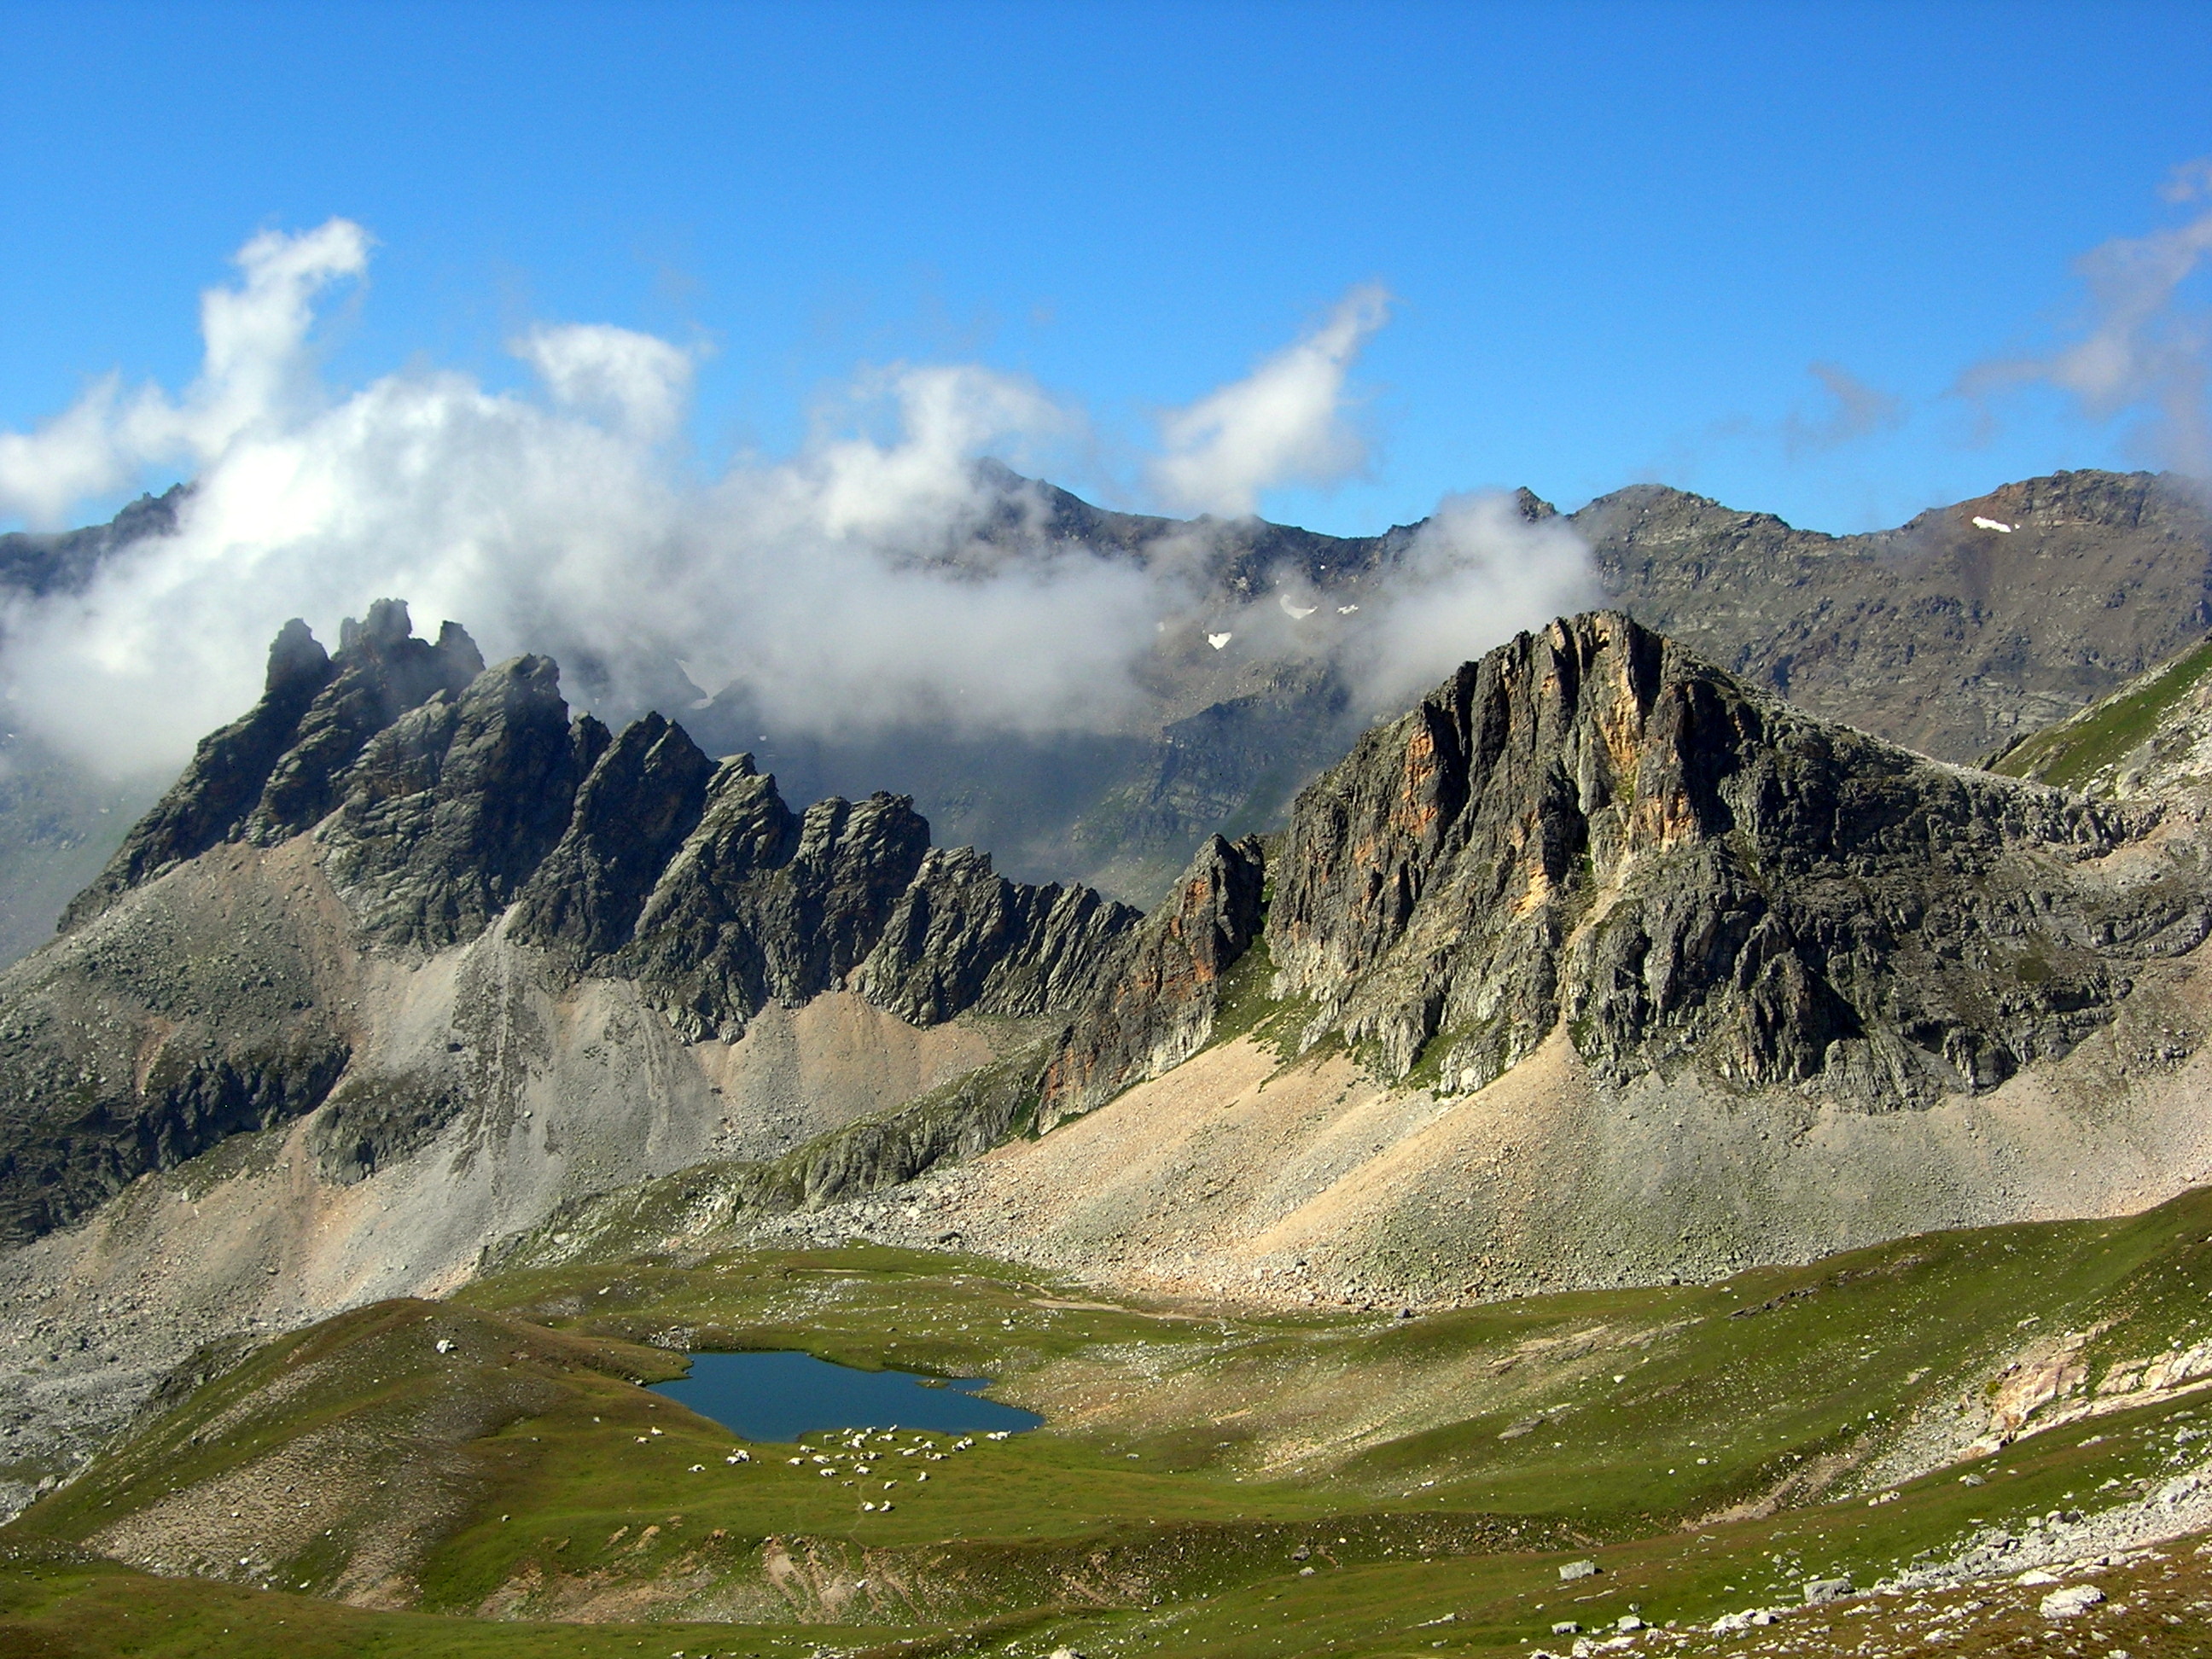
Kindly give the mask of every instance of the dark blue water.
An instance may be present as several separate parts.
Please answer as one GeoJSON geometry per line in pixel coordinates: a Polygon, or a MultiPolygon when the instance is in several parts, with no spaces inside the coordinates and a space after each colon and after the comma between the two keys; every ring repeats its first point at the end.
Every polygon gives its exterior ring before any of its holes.
{"type": "Polygon", "coordinates": [[[801,1352],[695,1352],[687,1376],[652,1385],[654,1389],[749,1440],[787,1443],[805,1432],[864,1426],[909,1428],[945,1431],[1021,1431],[1040,1425],[1042,1418],[1024,1410],[975,1396],[989,1379],[930,1380],[896,1371],[869,1372],[835,1364],[801,1352]]]}

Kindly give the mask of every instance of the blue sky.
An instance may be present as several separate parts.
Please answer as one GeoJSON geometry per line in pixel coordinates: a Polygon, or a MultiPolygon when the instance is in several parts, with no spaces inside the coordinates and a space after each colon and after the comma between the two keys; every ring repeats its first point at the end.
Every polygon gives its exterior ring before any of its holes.
{"type": "MultiPolygon", "coordinates": [[[[1347,383],[1365,466],[1325,486],[1285,480],[1259,496],[1268,516],[1351,532],[1420,517],[1449,491],[1522,483],[1567,505],[1635,480],[1662,479],[1825,530],[1862,529],[2058,466],[2155,465],[2174,434],[2123,391],[2094,410],[2048,380],[2014,375],[1978,402],[1954,391],[1980,364],[2049,359],[2094,325],[2076,263],[2099,247],[2196,223],[2206,204],[2160,195],[2176,168],[2212,154],[2212,14],[2195,6],[551,5],[126,7],[0,4],[1,430],[34,428],[108,371],[179,388],[198,366],[197,300],[252,234],[351,218],[376,238],[370,273],[322,315],[325,378],[343,387],[406,367],[451,366],[501,387],[524,378],[506,345],[536,323],[610,323],[659,335],[700,354],[689,438],[707,471],[735,447],[787,453],[861,364],[966,362],[1026,376],[1091,418],[1091,434],[1042,459],[1086,492],[1140,506],[1153,425],[1316,327],[1360,283],[1392,296],[1347,383]],[[1857,392],[1859,418],[1844,419],[1814,364],[1857,392]]],[[[2193,266],[2162,314],[2163,339],[2186,357],[2205,281],[2193,266]]]]}

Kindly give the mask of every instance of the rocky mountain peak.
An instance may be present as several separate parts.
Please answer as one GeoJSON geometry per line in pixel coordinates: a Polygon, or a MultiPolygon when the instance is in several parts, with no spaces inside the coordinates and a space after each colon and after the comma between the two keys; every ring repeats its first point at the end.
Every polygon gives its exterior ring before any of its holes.
{"type": "Polygon", "coordinates": [[[64,911],[60,927],[65,933],[101,912],[120,894],[226,841],[239,839],[270,845],[313,824],[337,804],[337,781],[373,736],[439,692],[459,693],[484,669],[481,652],[459,623],[445,623],[435,642],[416,639],[404,602],[387,599],[372,605],[365,620],[345,619],[338,653],[328,654],[301,619],[288,621],[271,644],[263,698],[246,715],[203,739],[183,774],[133,830],[102,873],[64,911]]]}
{"type": "Polygon", "coordinates": [[[287,622],[273,641],[269,653],[264,684],[264,697],[282,694],[286,689],[312,684],[316,690],[328,679],[331,657],[304,621],[295,617],[287,622]]]}
{"type": "Polygon", "coordinates": [[[1267,931],[1279,994],[1316,1005],[1306,1042],[1338,1032],[1395,1078],[1426,1066],[1449,1091],[1477,1087],[1530,1053],[1560,1024],[1595,1075],[1616,1081],[1693,1066],[1729,1085],[1814,1082],[1852,1104],[1881,1110],[1994,1085],[2033,1060],[2064,1054],[2126,994],[2128,962],[2191,949],[2212,927],[2212,897],[2185,860],[2157,866],[2139,888],[2083,879],[2082,868],[2139,837],[2144,821],[2063,794],[1937,764],[1781,705],[1617,611],[1565,619],[1468,664],[1403,719],[1373,732],[1299,799],[1279,856],[1267,931]]]}
{"type": "Polygon", "coordinates": [[[2192,644],[2212,623],[2212,521],[2202,488],[2170,475],[2078,471],[2011,483],[1985,496],[1929,510],[1895,530],[1837,536],[1796,528],[1771,514],[1742,513],[1680,490],[1642,484],[1595,500],[1570,519],[1594,551],[1601,582],[1620,608],[1746,679],[1824,717],[1870,730],[1942,759],[1971,762],[2059,720],[2192,644]]]}
{"type": "MultiPolygon", "coordinates": [[[[415,637],[404,605],[388,600],[346,626],[331,655],[296,621],[277,635],[264,696],[251,713],[212,735],[100,879],[70,907],[68,936],[14,969],[18,1017],[1,1037],[0,1239],[62,1225],[141,1171],[187,1158],[220,1138],[313,1111],[339,1088],[318,1139],[338,1179],[359,1176],[432,1138],[465,1104],[518,1090],[528,1061],[453,1060],[470,1048],[458,1038],[401,1060],[360,1051],[368,1036],[318,978],[356,975],[371,956],[402,979],[447,952],[465,952],[430,977],[483,971],[559,1000],[592,977],[625,982],[619,996],[665,1021],[659,1042],[736,1042],[763,1009],[849,990],[916,1026],[939,1025],[971,1011],[1027,1020],[1071,1014],[1109,986],[1132,948],[1139,914],[1083,887],[1008,881],[974,849],[932,849],[930,827],[907,795],[833,796],[794,811],[748,755],[714,763],[679,726],[651,714],[614,733],[588,714],[572,717],[550,658],[526,654],[487,667],[465,631],[448,623],[434,642],[415,637]],[[338,903],[300,902],[319,878],[338,903]],[[76,1013],[88,998],[104,1011],[95,1030],[76,1013]]],[[[505,1018],[495,998],[451,1012],[457,1026],[505,1018]]]]}

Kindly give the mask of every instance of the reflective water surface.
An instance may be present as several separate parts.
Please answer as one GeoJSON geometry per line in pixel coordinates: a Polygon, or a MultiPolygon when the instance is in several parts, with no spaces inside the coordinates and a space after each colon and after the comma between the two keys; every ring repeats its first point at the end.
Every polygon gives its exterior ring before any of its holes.
{"type": "Polygon", "coordinates": [[[898,1371],[869,1372],[836,1364],[801,1352],[695,1352],[689,1375],[652,1388],[749,1440],[787,1443],[805,1432],[848,1427],[889,1426],[948,1431],[1020,1431],[1038,1426],[1042,1418],[1022,1409],[976,1396],[990,1379],[926,1379],[898,1371]]]}

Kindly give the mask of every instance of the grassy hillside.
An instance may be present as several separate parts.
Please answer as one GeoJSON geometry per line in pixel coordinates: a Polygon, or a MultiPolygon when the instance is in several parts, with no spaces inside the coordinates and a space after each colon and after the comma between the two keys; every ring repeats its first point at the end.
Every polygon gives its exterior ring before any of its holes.
{"type": "MultiPolygon", "coordinates": [[[[1117,1304],[979,1259],[860,1249],[568,1264],[488,1279],[447,1304],[385,1303],[277,1340],[208,1384],[0,1534],[0,1650],[61,1654],[839,1652],[1207,1653],[1529,1651],[1560,1619],[1691,1622],[1800,1597],[1803,1580],[1849,1573],[1862,1587],[1990,1533],[2132,1500],[2196,1461],[2195,1395],[2143,1372],[2212,1334],[2212,1195],[2195,1193],[2140,1218],[1936,1235],[1706,1285],[1534,1298],[1413,1319],[1341,1315],[1261,1318],[1200,1307],[1117,1304]],[[638,1384],[680,1370],[684,1348],[799,1347],[848,1364],[998,1377],[998,1393],[1045,1413],[1043,1431],[957,1449],[948,1434],[752,1446],[638,1384]],[[2031,1406],[2026,1437],[1961,1468],[1954,1460],[1999,1407],[2031,1406]],[[1603,1571],[1563,1586],[1558,1566],[1581,1557],[1603,1571]],[[152,1579],[86,1552],[113,1553],[174,1576],[152,1579]]],[[[1771,1633],[1824,1649],[1802,1616],[1771,1633]]],[[[1996,1601],[1972,1615],[2009,1640],[1996,1601]]],[[[2160,1652],[2157,1624],[2130,1651],[2160,1652]]]]}
{"type": "Polygon", "coordinates": [[[2002,775],[2069,788],[2085,788],[2103,769],[2116,766],[2157,735],[2165,720],[2212,672],[2212,639],[2206,639],[2154,671],[2066,720],[2021,739],[1989,761],[1989,769],[2002,775]]]}

